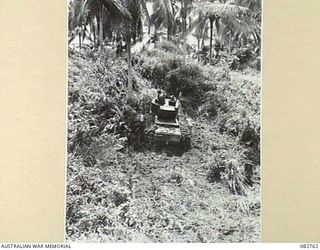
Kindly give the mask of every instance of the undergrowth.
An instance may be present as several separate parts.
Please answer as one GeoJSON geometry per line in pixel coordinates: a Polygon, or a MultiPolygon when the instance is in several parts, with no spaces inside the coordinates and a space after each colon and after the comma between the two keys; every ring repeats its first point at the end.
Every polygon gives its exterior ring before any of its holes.
{"type": "Polygon", "coordinates": [[[134,94],[131,102],[126,102],[127,88],[127,65],[124,58],[118,57],[111,51],[77,53],[69,51],[68,135],[68,148],[66,230],[68,241],[90,242],[260,242],[260,180],[252,178],[255,173],[260,173],[260,97],[259,72],[254,70],[242,71],[232,71],[226,67],[201,66],[193,62],[182,67],[182,55],[173,44],[160,44],[158,48],[146,50],[140,56],[134,56],[133,74],[134,94]],[[146,148],[139,152],[133,150],[128,143],[128,131],[136,115],[140,113],[147,113],[150,101],[156,94],[156,88],[161,88],[170,93],[179,94],[185,115],[192,128],[191,149],[177,156],[167,148],[156,151],[146,148]]]}

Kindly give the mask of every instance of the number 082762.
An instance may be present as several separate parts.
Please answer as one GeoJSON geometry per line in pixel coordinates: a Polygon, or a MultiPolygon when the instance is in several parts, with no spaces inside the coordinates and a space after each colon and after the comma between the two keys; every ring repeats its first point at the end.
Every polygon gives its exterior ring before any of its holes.
{"type": "Polygon", "coordinates": [[[318,249],[319,248],[318,244],[313,244],[307,243],[309,244],[300,244],[300,248],[307,249],[318,249]]]}

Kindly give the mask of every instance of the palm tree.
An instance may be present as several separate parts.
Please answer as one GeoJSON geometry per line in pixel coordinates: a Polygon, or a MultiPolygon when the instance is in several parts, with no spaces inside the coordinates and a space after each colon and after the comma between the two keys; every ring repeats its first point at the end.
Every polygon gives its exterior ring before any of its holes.
{"type": "MultiPolygon", "coordinates": [[[[77,28],[83,31],[89,26],[93,35],[94,39],[93,39],[98,45],[103,46],[103,41],[106,36],[105,29],[106,24],[110,23],[115,25],[119,25],[123,20],[130,20],[131,18],[130,13],[124,8],[119,0],[75,0],[70,4],[69,17],[69,31],[77,28]],[[100,39],[95,39],[98,37],[100,39]]],[[[75,38],[71,36],[70,39],[75,38]]]]}
{"type": "Polygon", "coordinates": [[[74,40],[76,36],[79,36],[79,48],[81,48],[82,31],[84,22],[85,22],[84,17],[81,13],[81,7],[82,9],[81,2],[79,1],[74,1],[69,4],[68,27],[69,33],[68,44],[69,44],[74,40]]]}
{"type": "Polygon", "coordinates": [[[198,16],[194,22],[192,22],[189,32],[193,30],[195,26],[195,36],[197,39],[197,59],[199,63],[200,61],[200,48],[203,47],[204,40],[207,33],[208,27],[208,25],[206,17],[201,11],[199,11],[198,16]],[[202,40],[202,44],[201,46],[201,42],[202,40]]]}
{"type": "Polygon", "coordinates": [[[248,17],[250,20],[250,22],[252,29],[251,33],[254,39],[256,44],[256,48],[259,50],[260,49],[261,41],[261,24],[262,14],[261,7],[262,0],[238,0],[241,5],[248,7],[250,11],[250,15],[248,17]]]}
{"type": "Polygon", "coordinates": [[[127,99],[129,100],[132,96],[132,70],[131,49],[132,43],[136,42],[137,38],[141,38],[143,33],[143,29],[142,25],[143,14],[145,15],[149,26],[150,24],[150,17],[146,6],[146,2],[143,0],[122,0],[122,3],[132,18],[124,20],[126,43],[128,56],[127,55],[128,67],[128,90],[127,99]]]}
{"type": "Polygon", "coordinates": [[[208,2],[197,5],[192,12],[193,15],[195,11],[196,12],[205,13],[205,18],[209,21],[210,29],[210,39],[209,58],[209,62],[211,65],[212,55],[212,50],[213,32],[215,29],[216,35],[217,38],[219,33],[221,35],[221,26],[226,22],[232,20],[236,20],[234,19],[240,20],[241,15],[247,12],[248,8],[240,5],[231,0],[224,3],[218,0],[213,1],[215,2],[208,2]]]}
{"type": "Polygon", "coordinates": [[[151,25],[155,26],[154,27],[154,36],[156,36],[157,31],[160,27],[165,26],[166,26],[167,30],[167,40],[171,40],[171,35],[173,31],[175,19],[175,6],[172,1],[173,0],[155,0],[153,3],[153,13],[150,18],[151,25]]]}
{"type": "MultiPolygon", "coordinates": [[[[90,26],[93,33],[94,39],[94,43],[98,41],[98,45],[102,48],[104,39],[106,35],[105,31],[107,30],[105,26],[111,23],[119,26],[123,24],[129,24],[129,30],[131,30],[132,25],[132,18],[131,14],[123,5],[119,0],[75,0],[71,5],[70,10],[71,8],[72,13],[69,24],[70,29],[78,28],[78,29],[82,30],[88,26],[90,26]],[[100,38],[97,41],[96,37],[100,38]]],[[[132,35],[128,31],[129,35],[127,38],[128,64],[128,95],[130,95],[132,87],[132,83],[131,78],[132,78],[131,67],[131,53],[130,55],[131,47],[130,49],[132,35]]]]}
{"type": "Polygon", "coordinates": [[[166,27],[167,31],[167,40],[171,40],[171,38],[174,34],[174,36],[180,31],[181,36],[179,37],[183,39],[184,62],[185,61],[186,43],[187,25],[187,21],[188,13],[192,7],[192,0],[181,0],[178,5],[176,0],[154,0],[153,5],[153,13],[151,16],[151,22],[154,26],[154,37],[157,34],[157,30],[164,26],[166,27]]]}
{"type": "Polygon", "coordinates": [[[186,51],[187,47],[186,44],[187,22],[187,18],[188,4],[190,4],[190,1],[186,0],[182,0],[181,14],[182,20],[182,26],[183,44],[183,65],[186,65],[186,51]]]}
{"type": "Polygon", "coordinates": [[[146,0],[140,0],[140,4],[138,5],[140,5],[142,14],[145,16],[148,28],[148,33],[150,36],[150,28],[151,24],[149,12],[147,7],[146,0]]]}
{"type": "MultiPolygon", "coordinates": [[[[148,22],[150,23],[150,17],[147,9],[145,0],[74,0],[71,4],[69,11],[70,13],[69,30],[81,30],[83,36],[90,26],[90,32],[86,32],[93,35],[93,39],[94,43],[102,48],[104,40],[108,35],[113,36],[109,33],[112,32],[111,26],[117,27],[118,32],[123,33],[126,41],[128,57],[128,98],[130,98],[132,91],[132,80],[131,57],[131,46],[142,33],[142,22],[143,14],[145,15],[148,22]]],[[[74,38],[74,36],[70,36],[70,40],[74,38]]]]}

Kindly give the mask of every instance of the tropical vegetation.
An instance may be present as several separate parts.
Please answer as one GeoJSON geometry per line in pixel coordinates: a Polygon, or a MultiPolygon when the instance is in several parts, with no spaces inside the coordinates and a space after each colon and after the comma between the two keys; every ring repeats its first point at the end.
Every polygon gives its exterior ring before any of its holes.
{"type": "Polygon", "coordinates": [[[261,21],[261,1],[254,0],[69,0],[68,77],[68,148],[66,222],[66,241],[87,242],[260,242],[260,75],[261,21]],[[151,100],[156,97],[158,88],[179,98],[182,105],[182,126],[191,127],[191,147],[181,149],[177,146],[156,147],[147,140],[147,132],[152,126],[152,117],[149,112],[151,100]],[[144,130],[135,130],[135,118],[142,113],[145,117],[144,130]]]}

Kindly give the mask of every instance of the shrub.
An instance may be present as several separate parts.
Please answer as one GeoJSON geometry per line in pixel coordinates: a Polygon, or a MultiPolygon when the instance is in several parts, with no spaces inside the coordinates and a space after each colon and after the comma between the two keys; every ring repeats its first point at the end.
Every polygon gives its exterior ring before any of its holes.
{"type": "Polygon", "coordinates": [[[230,57],[230,63],[229,65],[232,70],[243,70],[249,67],[258,70],[260,70],[260,57],[256,51],[255,53],[255,49],[253,45],[248,45],[245,47],[237,48],[233,53],[232,57],[230,57]]]}
{"type": "Polygon", "coordinates": [[[166,79],[166,75],[172,70],[176,69],[182,65],[182,57],[174,54],[165,52],[158,49],[154,49],[152,50],[146,51],[142,54],[139,67],[137,70],[141,73],[143,77],[147,78],[148,80],[152,80],[153,85],[158,88],[159,87],[164,87],[166,79]]]}
{"type": "Polygon", "coordinates": [[[181,101],[186,111],[190,114],[195,113],[191,111],[197,110],[197,106],[201,104],[204,90],[202,85],[204,80],[203,78],[202,71],[198,65],[194,64],[189,64],[184,67],[180,67],[176,69],[172,70],[167,74],[166,81],[166,89],[167,93],[173,94],[177,96],[180,94],[182,95],[181,101]]]}
{"type": "Polygon", "coordinates": [[[173,53],[180,55],[184,54],[183,53],[181,49],[174,43],[171,41],[165,40],[163,40],[157,44],[157,48],[163,51],[173,53]]]}
{"type": "Polygon", "coordinates": [[[213,163],[208,177],[211,181],[218,180],[222,180],[230,189],[234,194],[238,194],[245,195],[247,190],[247,181],[245,169],[245,166],[251,163],[246,159],[245,150],[246,149],[242,148],[235,147],[231,149],[218,151],[213,163]]]}
{"type": "Polygon", "coordinates": [[[214,98],[217,103],[218,109],[221,114],[219,122],[220,128],[220,132],[225,132],[240,137],[242,142],[248,145],[250,144],[258,145],[260,141],[260,95],[259,78],[253,74],[244,75],[232,72],[230,75],[230,82],[221,82],[217,87],[214,98]]]}

